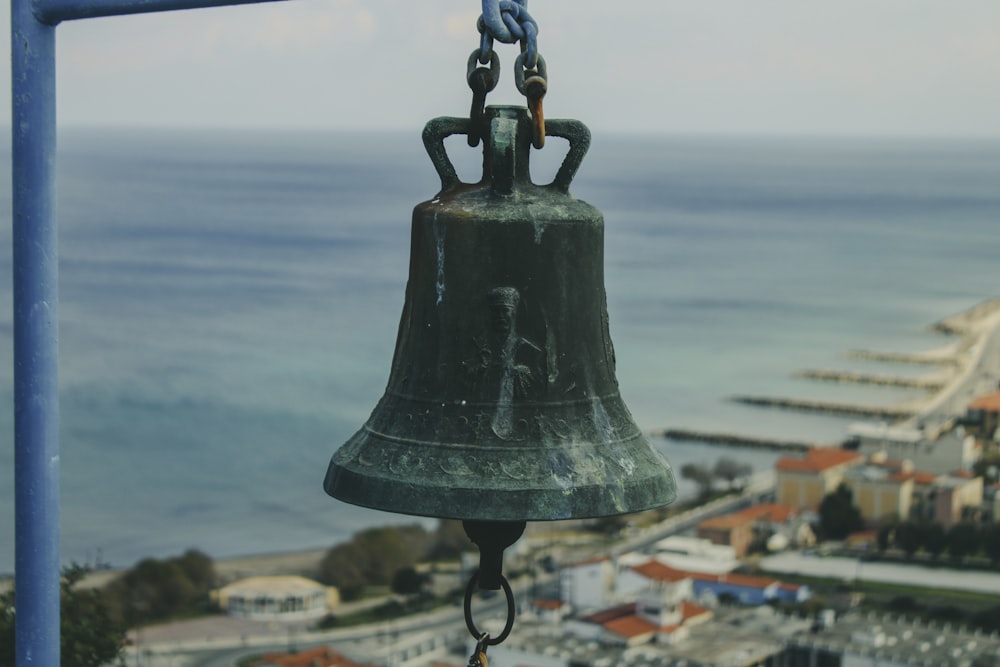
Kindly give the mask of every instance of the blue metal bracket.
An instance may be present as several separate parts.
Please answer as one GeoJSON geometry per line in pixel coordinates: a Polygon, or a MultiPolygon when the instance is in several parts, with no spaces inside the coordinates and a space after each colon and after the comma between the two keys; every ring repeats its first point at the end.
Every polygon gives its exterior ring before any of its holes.
{"type": "Polygon", "coordinates": [[[57,222],[54,216],[54,173],[56,129],[55,26],[62,21],[96,17],[267,2],[271,0],[11,0],[13,213],[12,217],[13,273],[15,462],[15,508],[16,666],[21,667],[57,667],[60,661],[59,646],[60,545],[59,536],[58,258],[57,222]]]}

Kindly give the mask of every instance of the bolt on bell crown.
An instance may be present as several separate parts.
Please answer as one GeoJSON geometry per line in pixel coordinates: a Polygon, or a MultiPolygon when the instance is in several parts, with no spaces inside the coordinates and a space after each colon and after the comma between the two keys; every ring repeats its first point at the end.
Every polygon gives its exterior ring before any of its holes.
{"type": "Polygon", "coordinates": [[[577,120],[547,120],[547,135],[567,138],[571,149],[552,184],[532,184],[529,172],[531,125],[525,108],[488,106],[484,119],[484,177],[477,185],[460,182],[442,144],[445,137],[469,132],[469,119],[439,118],[428,122],[423,139],[443,185],[436,197],[415,207],[412,221],[410,270],[393,362],[386,391],[365,425],[332,456],[324,486],[329,495],[352,504],[404,514],[481,521],[550,520],[599,517],[636,512],[668,504],[676,497],[676,484],[669,463],[645,440],[620,397],[609,330],[603,274],[603,217],[597,209],[568,195],[568,187],[589,145],[590,131],[577,120]]]}

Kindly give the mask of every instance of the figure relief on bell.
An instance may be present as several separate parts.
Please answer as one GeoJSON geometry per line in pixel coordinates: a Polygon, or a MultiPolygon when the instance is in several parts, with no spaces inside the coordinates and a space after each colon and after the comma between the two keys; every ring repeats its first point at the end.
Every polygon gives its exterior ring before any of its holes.
{"type": "Polygon", "coordinates": [[[495,409],[491,417],[491,429],[496,436],[504,440],[516,439],[517,425],[513,408],[516,403],[541,399],[545,395],[548,373],[546,349],[527,336],[518,323],[518,315],[524,305],[519,290],[509,286],[500,286],[489,290],[484,299],[488,312],[483,325],[483,332],[474,338],[475,356],[464,363],[471,384],[477,388],[483,397],[495,402],[495,409]]]}

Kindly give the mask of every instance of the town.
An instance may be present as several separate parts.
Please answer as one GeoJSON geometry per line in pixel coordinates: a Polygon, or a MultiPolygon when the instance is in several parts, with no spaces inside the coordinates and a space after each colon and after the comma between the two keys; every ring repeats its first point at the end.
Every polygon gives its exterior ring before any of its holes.
{"type": "MultiPolygon", "coordinates": [[[[1000,390],[970,401],[965,414],[931,438],[916,428],[856,425],[843,447],[814,448],[780,457],[773,469],[733,479],[731,466],[706,484],[699,498],[680,510],[651,512],[611,526],[588,522],[535,524],[506,558],[518,605],[516,628],[505,642],[489,648],[488,660],[502,667],[728,666],[907,665],[987,667],[1000,664],[1000,485],[997,478],[1000,390]]],[[[459,563],[421,564],[411,594],[396,593],[380,599],[341,603],[338,590],[295,574],[238,578],[214,593],[219,610],[227,616],[184,636],[183,623],[132,631],[129,664],[211,664],[198,656],[243,657],[248,665],[353,667],[367,665],[462,667],[475,646],[454,604],[410,615],[353,626],[330,620],[349,618],[353,610],[380,609],[414,595],[427,599],[459,589],[474,563],[467,557],[459,563]]],[[[502,599],[476,600],[477,613],[502,626],[502,599]]]]}
{"type": "MultiPolygon", "coordinates": [[[[129,665],[180,667],[242,665],[268,667],[458,667],[485,659],[498,667],[735,667],[915,666],[994,667],[1000,664],[1000,391],[995,382],[999,359],[1000,301],[989,302],[937,325],[960,338],[947,351],[903,359],[914,363],[949,362],[949,375],[920,406],[910,406],[897,422],[853,422],[840,445],[745,442],[784,450],[771,470],[757,470],[727,457],[676,471],[698,487],[694,496],[672,506],[623,517],[531,523],[523,538],[506,551],[504,565],[516,610],[514,628],[501,644],[480,648],[463,621],[462,592],[476,566],[474,549],[457,521],[442,521],[434,532],[419,524],[372,528],[329,550],[245,557],[217,562],[194,550],[167,561],[146,559],[127,571],[70,572],[66,592],[102,592],[101,613],[129,625],[122,661],[129,665]]],[[[504,595],[486,591],[472,597],[472,612],[490,636],[498,636],[507,620],[504,595]]],[[[730,435],[707,435],[702,440],[733,443],[730,435]]]]}

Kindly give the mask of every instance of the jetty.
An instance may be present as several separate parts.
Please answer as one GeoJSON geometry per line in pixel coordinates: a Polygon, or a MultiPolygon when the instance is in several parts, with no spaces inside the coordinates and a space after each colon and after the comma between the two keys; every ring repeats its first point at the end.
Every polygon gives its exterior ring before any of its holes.
{"type": "Polygon", "coordinates": [[[848,415],[889,420],[899,420],[909,418],[916,414],[916,409],[903,406],[876,406],[790,398],[743,395],[729,397],[731,401],[754,406],[779,408],[792,410],[842,415],[848,415]]]}
{"type": "Polygon", "coordinates": [[[726,433],[700,431],[684,429],[666,429],[653,435],[659,435],[669,440],[706,443],[727,446],[735,446],[745,448],[781,451],[804,452],[814,447],[829,446],[823,444],[781,440],[726,433]]]}
{"type": "Polygon", "coordinates": [[[928,352],[905,353],[854,349],[846,351],[845,355],[849,358],[855,359],[910,364],[941,365],[955,366],[959,364],[953,356],[928,352]]]}
{"type": "MultiPolygon", "coordinates": [[[[971,397],[997,390],[1000,377],[1000,298],[983,301],[967,310],[948,317],[930,326],[931,330],[943,333],[954,338],[938,348],[911,353],[889,352],[855,349],[845,353],[849,358],[916,365],[936,365],[938,369],[913,377],[840,370],[808,369],[795,372],[797,377],[834,382],[848,382],[925,390],[929,395],[888,406],[880,406],[806,399],[750,395],[731,396],[728,400],[747,405],[878,420],[908,428],[921,429],[927,438],[932,440],[954,427],[957,417],[963,414],[971,397]]],[[[814,446],[830,445],[787,441],[736,434],[669,428],[650,433],[670,439],[753,448],[796,451],[814,446]]]]}
{"type": "Polygon", "coordinates": [[[905,377],[882,374],[876,374],[846,371],[814,369],[805,369],[794,372],[794,377],[825,381],[863,384],[920,389],[930,391],[938,391],[945,387],[945,381],[940,374],[920,377],[905,377]]]}

